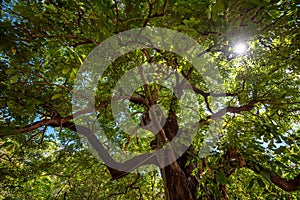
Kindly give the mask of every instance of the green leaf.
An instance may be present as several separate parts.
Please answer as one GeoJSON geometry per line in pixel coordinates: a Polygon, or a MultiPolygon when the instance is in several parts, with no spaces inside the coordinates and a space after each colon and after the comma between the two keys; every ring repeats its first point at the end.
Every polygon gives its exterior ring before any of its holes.
{"type": "Polygon", "coordinates": [[[264,181],[260,178],[259,179],[258,177],[257,182],[259,186],[264,188],[265,186],[265,185],[264,181]]]}
{"type": "Polygon", "coordinates": [[[67,74],[71,69],[69,66],[65,66],[62,70],[62,72],[63,74],[67,74]]]}
{"type": "Polygon", "coordinates": [[[224,6],[223,2],[224,4],[223,0],[217,0],[215,7],[216,5],[216,11],[219,12],[223,10],[224,6]]]}
{"type": "Polygon", "coordinates": [[[11,127],[5,127],[1,129],[0,132],[0,136],[3,136],[8,135],[14,132],[14,129],[11,127]]]}
{"type": "Polygon", "coordinates": [[[16,75],[12,77],[11,80],[12,83],[16,83],[18,78],[20,77],[17,75],[16,75]]]}
{"type": "Polygon", "coordinates": [[[262,171],[264,172],[261,172],[261,174],[265,179],[266,180],[271,184],[272,184],[271,180],[270,179],[270,174],[266,172],[262,171]]]}
{"type": "Polygon", "coordinates": [[[254,184],[255,179],[251,179],[251,180],[248,185],[247,189],[252,189],[252,188],[254,184]]]}
{"type": "Polygon", "coordinates": [[[212,16],[211,16],[213,21],[216,21],[217,19],[217,11],[216,6],[213,6],[211,10],[211,12],[212,16]]]}
{"type": "Polygon", "coordinates": [[[291,157],[292,162],[293,162],[297,164],[300,164],[300,156],[298,155],[293,155],[291,156],[292,158],[291,157]]]}
{"type": "Polygon", "coordinates": [[[264,1],[260,0],[250,0],[248,1],[258,6],[263,6],[264,5],[264,1]]]}
{"type": "Polygon", "coordinates": [[[9,141],[7,142],[6,142],[0,146],[2,147],[0,148],[3,148],[11,145],[14,144],[13,142],[9,141]]]}
{"type": "Polygon", "coordinates": [[[220,171],[216,176],[217,182],[221,184],[225,184],[227,181],[226,175],[225,175],[224,171],[220,171]]]}
{"type": "Polygon", "coordinates": [[[4,71],[6,72],[5,73],[9,75],[10,74],[16,73],[14,72],[17,70],[13,69],[8,69],[4,71]]]}
{"type": "Polygon", "coordinates": [[[56,94],[52,96],[51,100],[54,100],[59,98],[63,95],[59,93],[60,94],[56,94]]]}
{"type": "Polygon", "coordinates": [[[281,146],[273,152],[276,154],[279,154],[283,152],[286,148],[286,146],[281,146]]]}

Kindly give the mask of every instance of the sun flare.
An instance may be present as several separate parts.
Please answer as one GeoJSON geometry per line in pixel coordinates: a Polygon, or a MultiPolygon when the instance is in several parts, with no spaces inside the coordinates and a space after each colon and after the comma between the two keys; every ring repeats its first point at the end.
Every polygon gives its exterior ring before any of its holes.
{"type": "Polygon", "coordinates": [[[244,54],[246,52],[247,48],[247,46],[246,45],[242,43],[239,43],[233,47],[235,48],[233,49],[235,53],[240,54],[244,54]]]}

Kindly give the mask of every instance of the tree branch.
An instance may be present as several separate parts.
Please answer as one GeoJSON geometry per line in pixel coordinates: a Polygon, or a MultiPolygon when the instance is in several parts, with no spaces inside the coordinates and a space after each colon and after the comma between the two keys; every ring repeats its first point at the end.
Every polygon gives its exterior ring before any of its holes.
{"type": "Polygon", "coordinates": [[[268,175],[269,180],[274,184],[280,188],[288,192],[292,192],[300,189],[300,172],[294,179],[288,180],[287,180],[283,178],[275,172],[266,168],[260,164],[252,160],[246,159],[244,157],[241,153],[237,153],[241,151],[232,147],[229,147],[224,155],[224,157],[229,165],[227,171],[229,172],[228,176],[229,176],[235,171],[231,169],[237,167],[235,166],[245,167],[252,170],[254,172],[258,174],[260,174],[263,172],[268,175]],[[238,165],[234,164],[238,162],[238,165]]]}
{"type": "Polygon", "coordinates": [[[262,172],[269,174],[270,181],[274,184],[278,186],[280,188],[288,192],[292,192],[300,189],[300,172],[294,179],[290,180],[287,180],[283,178],[275,172],[267,169],[258,163],[254,163],[248,160],[246,160],[246,165],[244,166],[252,170],[256,173],[260,174],[262,172]]]}
{"type": "Polygon", "coordinates": [[[276,185],[282,189],[289,192],[295,191],[300,189],[300,172],[294,179],[290,180],[287,180],[281,177],[277,174],[275,173],[274,175],[270,176],[271,181],[276,185]]]}
{"type": "Polygon", "coordinates": [[[125,191],[123,192],[115,193],[108,196],[107,198],[110,198],[111,197],[120,195],[125,194],[127,193],[128,189],[133,188],[138,189],[140,188],[133,187],[138,181],[139,177],[140,179],[140,174],[137,174],[137,176],[135,180],[133,180],[135,181],[125,187],[125,191]]]}
{"type": "Polygon", "coordinates": [[[145,23],[144,21],[143,27],[145,27],[149,21],[153,18],[157,17],[161,17],[165,16],[168,2],[168,0],[165,0],[164,2],[163,9],[162,13],[158,13],[152,14],[153,9],[156,2],[157,1],[150,2],[150,0],[149,1],[149,11],[148,16],[145,20],[145,23]]]}

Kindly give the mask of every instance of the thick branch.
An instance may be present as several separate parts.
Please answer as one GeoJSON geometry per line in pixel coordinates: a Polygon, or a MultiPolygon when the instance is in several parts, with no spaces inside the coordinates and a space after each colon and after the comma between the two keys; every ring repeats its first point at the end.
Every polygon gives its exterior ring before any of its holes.
{"type": "Polygon", "coordinates": [[[261,165],[257,163],[254,163],[250,161],[246,161],[247,164],[244,166],[250,169],[259,174],[262,172],[269,174],[270,179],[272,183],[276,185],[282,189],[288,192],[292,192],[300,189],[300,174],[297,175],[294,179],[290,180],[286,180],[276,173],[265,168],[261,165]]]}
{"type": "MultiPolygon", "coordinates": [[[[202,90],[198,88],[193,84],[189,83],[192,87],[193,91],[198,94],[199,94],[205,98],[209,97],[207,96],[217,97],[234,96],[238,95],[234,93],[221,93],[209,92],[205,92],[202,90]]],[[[191,74],[194,69],[192,66],[187,74],[185,74],[182,70],[181,74],[188,80],[190,79],[191,74]]]]}
{"type": "Polygon", "coordinates": [[[265,103],[267,104],[280,106],[281,105],[287,105],[287,104],[291,105],[295,104],[299,104],[300,102],[274,102],[269,100],[263,99],[256,99],[258,100],[253,100],[248,103],[248,104],[241,106],[237,107],[229,106],[222,109],[215,113],[211,116],[210,117],[214,119],[215,118],[219,118],[226,114],[227,113],[240,113],[243,111],[249,111],[253,109],[255,105],[255,104],[260,103],[265,103]]]}
{"type": "Polygon", "coordinates": [[[84,109],[77,112],[72,115],[70,115],[66,117],[62,117],[58,116],[54,118],[41,120],[28,125],[22,128],[18,128],[14,130],[14,132],[10,134],[6,134],[0,135],[0,137],[3,136],[19,133],[25,133],[36,130],[37,129],[44,126],[51,126],[58,127],[81,115],[88,113],[94,112],[95,110],[106,107],[106,106],[108,103],[108,101],[107,100],[102,102],[95,108],[84,109]]]}
{"type": "Polygon", "coordinates": [[[270,177],[271,181],[276,185],[282,189],[289,192],[292,192],[300,189],[300,174],[297,175],[294,179],[290,180],[286,180],[278,175],[279,174],[275,174],[271,176],[270,177]]]}
{"type": "Polygon", "coordinates": [[[255,172],[255,173],[260,174],[263,172],[268,175],[271,182],[276,185],[280,188],[288,192],[292,192],[300,189],[300,174],[298,174],[295,178],[291,180],[287,180],[283,178],[275,172],[266,168],[260,164],[252,160],[246,160],[242,154],[237,152],[241,152],[239,150],[231,147],[230,146],[227,150],[226,154],[224,154],[224,157],[229,165],[227,168],[228,176],[232,174],[235,171],[231,168],[236,168],[236,166],[245,167],[250,169],[255,172]],[[238,162],[238,165],[234,164],[238,162]]]}

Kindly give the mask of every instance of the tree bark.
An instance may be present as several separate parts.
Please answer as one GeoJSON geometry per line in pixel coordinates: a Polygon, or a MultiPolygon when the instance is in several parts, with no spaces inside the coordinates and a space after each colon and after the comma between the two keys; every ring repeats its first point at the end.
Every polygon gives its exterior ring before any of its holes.
{"type": "MultiPolygon", "coordinates": [[[[164,183],[166,198],[168,200],[192,200],[196,199],[197,187],[199,183],[198,179],[192,175],[192,172],[196,167],[194,163],[190,163],[189,165],[186,165],[189,157],[188,153],[193,153],[193,149],[191,145],[186,152],[179,158],[177,160],[161,170],[162,176],[164,183]]],[[[175,111],[170,110],[169,115],[163,128],[166,135],[169,141],[170,141],[175,137],[179,127],[178,126],[177,117],[175,111]]]]}

